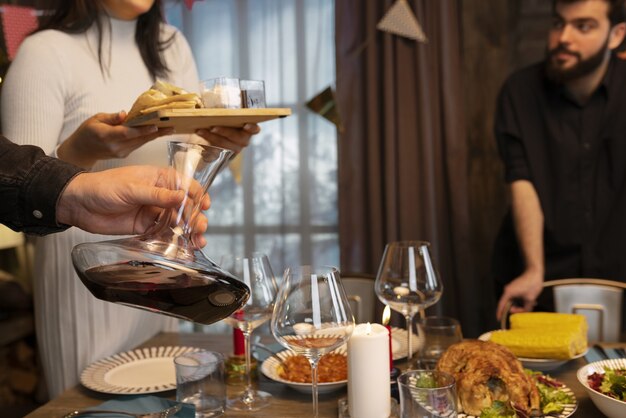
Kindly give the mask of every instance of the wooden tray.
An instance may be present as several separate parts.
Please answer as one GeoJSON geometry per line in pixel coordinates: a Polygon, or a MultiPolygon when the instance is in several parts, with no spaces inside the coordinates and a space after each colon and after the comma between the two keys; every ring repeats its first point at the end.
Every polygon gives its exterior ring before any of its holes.
{"type": "Polygon", "coordinates": [[[209,109],[178,109],[160,110],[134,118],[125,125],[133,127],[148,125],[155,125],[159,127],[174,127],[177,133],[190,133],[202,128],[209,128],[215,126],[238,127],[242,127],[247,123],[258,123],[285,117],[291,115],[291,109],[287,108],[255,108],[233,109],[222,109],[213,108],[209,109]]]}

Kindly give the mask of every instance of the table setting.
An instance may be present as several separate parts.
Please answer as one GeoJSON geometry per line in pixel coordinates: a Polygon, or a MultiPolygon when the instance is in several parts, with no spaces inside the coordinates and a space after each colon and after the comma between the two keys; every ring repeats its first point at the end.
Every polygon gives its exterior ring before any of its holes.
{"type": "MultiPolygon", "coordinates": [[[[42,409],[45,414],[59,402],[62,408],[57,415],[40,415],[36,411],[30,416],[65,416],[86,409],[152,414],[164,413],[170,417],[259,416],[382,417],[448,417],[471,418],[490,413],[500,417],[517,413],[511,403],[498,401],[495,395],[485,404],[473,405],[467,401],[473,392],[495,378],[507,385],[531,385],[527,407],[517,406],[521,414],[544,409],[544,417],[565,418],[600,410],[609,417],[621,416],[624,402],[592,389],[588,376],[626,367],[626,359],[620,359],[621,348],[599,345],[572,352],[571,358],[556,358],[548,371],[532,357],[528,364],[525,358],[483,336],[478,340],[464,339],[459,321],[454,318],[422,315],[415,321],[411,312],[419,313],[429,289],[436,289],[440,298],[443,286],[428,252],[423,250],[428,242],[391,243],[404,248],[405,256],[383,257],[377,278],[376,291],[383,301],[389,301],[389,288],[398,300],[388,305],[379,323],[355,324],[341,281],[341,271],[330,266],[298,266],[286,268],[281,281],[277,280],[265,254],[227,255],[220,259],[220,267],[246,285],[250,295],[244,304],[224,319],[228,324],[244,333],[247,364],[245,381],[238,385],[227,384],[224,374],[224,357],[233,351],[227,336],[210,337],[199,334],[165,334],[147,342],[147,346],[105,358],[87,367],[81,377],[82,386],[72,393],[89,404],[81,408],[79,403],[70,408],[63,396],[42,409]],[[410,317],[405,329],[388,326],[389,307],[410,317]],[[296,368],[308,369],[307,381],[285,379],[284,371],[296,368]],[[167,399],[171,404],[165,407],[136,407],[136,400],[167,399]],[[487,369],[504,370],[511,375],[485,374],[483,380],[476,380],[485,361],[494,364],[487,369]],[[258,335],[252,344],[251,333],[267,321],[271,335],[258,335]],[[538,393],[549,390],[553,405],[540,404],[538,393]],[[254,355],[259,362],[258,372],[252,376],[248,361],[254,355]],[[328,370],[345,373],[334,381],[327,381],[328,370]],[[325,355],[332,360],[329,367],[323,363],[325,355]],[[458,373],[459,364],[471,372],[458,373]],[[201,360],[201,356],[211,357],[212,364],[201,360]],[[602,360],[596,357],[609,355],[616,358],[602,360]],[[398,281],[395,276],[406,276],[406,282],[398,281]],[[303,358],[299,363],[289,362],[297,357],[303,358]],[[117,397],[106,400],[102,395],[117,397]]],[[[512,322],[536,322],[525,313],[512,318],[512,322]]],[[[566,314],[555,314],[555,321],[580,321],[566,314]]],[[[70,416],[103,416],[93,412],[89,415],[70,416]]],[[[578,333],[587,328],[577,326],[578,333]]],[[[521,350],[533,350],[532,345],[521,350]]]]}
{"type": "MultiPolygon", "coordinates": [[[[369,418],[409,417],[430,418],[516,417],[533,416],[567,418],[584,409],[585,413],[599,409],[609,417],[626,416],[626,406],[603,379],[625,380],[626,358],[616,358],[583,363],[588,353],[597,354],[600,349],[587,350],[587,325],[582,315],[546,313],[538,320],[533,312],[510,315],[511,330],[494,330],[475,339],[464,339],[459,319],[442,316],[425,316],[426,309],[439,302],[445,287],[431,255],[431,243],[419,240],[390,242],[385,246],[374,285],[374,293],[386,307],[380,322],[356,323],[337,267],[320,264],[286,266],[278,277],[265,253],[255,250],[239,254],[222,254],[218,264],[197,248],[190,233],[203,195],[233,156],[233,152],[209,145],[171,141],[168,145],[172,177],[164,180],[182,190],[187,197],[180,207],[163,212],[153,227],[140,236],[77,245],[72,251],[73,264],[83,284],[97,298],[205,325],[223,321],[243,336],[244,373],[241,385],[227,381],[227,356],[234,351],[226,336],[173,333],[158,335],[140,347],[100,359],[87,367],[80,376],[81,385],[33,412],[29,417],[119,416],[196,418],[250,416],[369,418]],[[391,309],[404,317],[404,328],[389,325],[391,309]],[[253,344],[252,333],[266,323],[270,331],[253,344]],[[253,354],[259,364],[256,374],[252,369],[253,354]]],[[[250,81],[248,95],[232,95],[241,80],[225,79],[203,84],[202,99],[211,101],[211,108],[220,97],[229,99],[221,111],[247,103],[250,111],[264,107],[264,85],[250,81]]],[[[200,122],[209,116],[195,108],[202,100],[187,93],[161,98],[158,103],[184,103],[200,122]]],[[[171,123],[160,104],[138,110],[138,124],[156,116],[163,123],[171,123]]],[[[601,353],[619,356],[619,352],[608,347],[601,353]]]]}

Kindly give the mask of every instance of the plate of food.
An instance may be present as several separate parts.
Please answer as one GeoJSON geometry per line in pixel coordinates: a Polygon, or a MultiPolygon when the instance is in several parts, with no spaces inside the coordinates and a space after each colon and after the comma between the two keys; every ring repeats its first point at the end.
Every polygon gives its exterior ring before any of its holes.
{"type": "Polygon", "coordinates": [[[587,323],[584,315],[547,312],[526,312],[513,314],[509,316],[510,329],[504,329],[488,332],[480,336],[479,339],[496,343],[507,347],[520,359],[525,367],[535,370],[546,371],[556,369],[568,361],[584,356],[588,350],[587,337],[587,323]]]}
{"type": "Polygon", "coordinates": [[[291,115],[291,109],[287,108],[209,108],[205,107],[201,98],[197,93],[189,92],[177,86],[158,80],[147,90],[137,97],[123,124],[133,127],[148,125],[155,125],[160,128],[174,128],[177,133],[192,133],[199,129],[208,129],[214,126],[241,127],[248,123],[259,123],[291,115]]]}
{"type": "MultiPolygon", "coordinates": [[[[302,393],[311,393],[311,371],[309,362],[306,358],[290,350],[284,350],[268,358],[261,363],[261,372],[270,379],[284,384],[302,393]]],[[[344,346],[323,356],[318,365],[318,393],[321,394],[332,392],[344,388],[347,383],[347,352],[344,346]]]]}
{"type": "Polygon", "coordinates": [[[459,418],[472,418],[476,417],[489,418],[511,418],[527,416],[566,418],[572,415],[577,409],[577,401],[571,389],[562,383],[541,372],[526,370],[512,352],[505,347],[488,341],[468,340],[452,346],[443,354],[437,365],[438,370],[452,374],[455,378],[457,387],[459,418]]]}
{"type": "MultiPolygon", "coordinates": [[[[570,361],[584,356],[588,352],[586,347],[585,350],[576,354],[573,354],[572,357],[564,358],[536,358],[520,356],[516,356],[522,363],[525,368],[540,371],[551,371],[570,361]]],[[[490,341],[494,331],[485,333],[478,337],[479,340],[486,341],[490,341]]],[[[511,351],[515,353],[515,349],[511,351]]],[[[541,341],[537,342],[541,344],[541,341]]],[[[533,349],[531,345],[530,349],[533,349]]],[[[502,344],[503,345],[507,346],[506,344],[502,344]]],[[[501,344],[499,341],[498,344],[501,344]]]]}
{"type": "Polygon", "coordinates": [[[620,418],[626,416],[626,372],[626,360],[625,358],[596,361],[588,364],[577,371],[577,379],[586,390],[592,401],[603,414],[610,418],[620,418]]]}
{"type": "MultiPolygon", "coordinates": [[[[401,360],[407,357],[408,349],[408,334],[407,330],[401,328],[393,327],[391,328],[392,348],[392,356],[394,361],[401,360]]],[[[423,342],[423,338],[422,338],[415,333],[412,333],[412,350],[414,354],[420,349],[423,342]]]]}
{"type": "Polygon", "coordinates": [[[164,346],[145,348],[119,353],[97,361],[88,366],[81,374],[80,381],[85,387],[101,393],[132,395],[154,393],[176,389],[176,382],[174,358],[182,354],[198,351],[198,348],[181,346],[164,346]]]}

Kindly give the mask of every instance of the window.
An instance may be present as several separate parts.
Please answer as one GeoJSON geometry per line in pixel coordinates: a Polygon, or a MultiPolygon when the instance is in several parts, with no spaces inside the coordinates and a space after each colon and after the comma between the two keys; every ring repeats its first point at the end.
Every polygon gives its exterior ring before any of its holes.
{"type": "Polygon", "coordinates": [[[227,76],[265,81],[267,107],[290,107],[293,113],[290,117],[261,124],[262,131],[243,153],[243,170],[240,183],[236,181],[231,171],[223,171],[210,189],[212,205],[208,212],[209,228],[205,253],[216,261],[225,253],[239,253],[255,249],[269,254],[275,274],[280,277],[285,266],[309,263],[339,266],[337,223],[337,161],[336,130],[333,124],[306,108],[305,103],[332,83],[335,77],[334,46],[334,0],[207,0],[194,3],[192,12],[179,1],[166,2],[166,15],[169,22],[182,30],[193,49],[201,79],[227,76]]]}

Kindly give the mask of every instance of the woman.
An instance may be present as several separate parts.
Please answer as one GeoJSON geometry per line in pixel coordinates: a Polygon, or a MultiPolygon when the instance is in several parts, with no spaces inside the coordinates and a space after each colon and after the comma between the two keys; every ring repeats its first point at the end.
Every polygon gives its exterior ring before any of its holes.
{"type": "MultiPolygon", "coordinates": [[[[39,30],[25,39],[7,75],[2,91],[2,124],[4,133],[18,143],[38,145],[48,154],[91,170],[100,170],[128,165],[167,163],[165,139],[156,137],[172,132],[151,127],[129,128],[122,125],[126,113],[119,109],[129,109],[137,96],[148,88],[157,78],[191,91],[198,91],[198,78],[195,63],[188,44],[180,32],[164,23],[160,0],[55,0],[46,9],[55,11],[46,18],[39,30]]],[[[71,264],[70,253],[75,244],[111,238],[107,236],[89,234],[73,228],[60,234],[37,238],[34,282],[37,334],[50,396],[54,397],[78,382],[80,372],[93,361],[114,353],[130,349],[159,331],[176,329],[176,320],[142,311],[100,301],[94,298],[80,282],[71,264]]],[[[218,128],[196,132],[212,144],[239,151],[248,144],[251,135],[259,131],[255,124],[242,129],[218,128]]]]}

